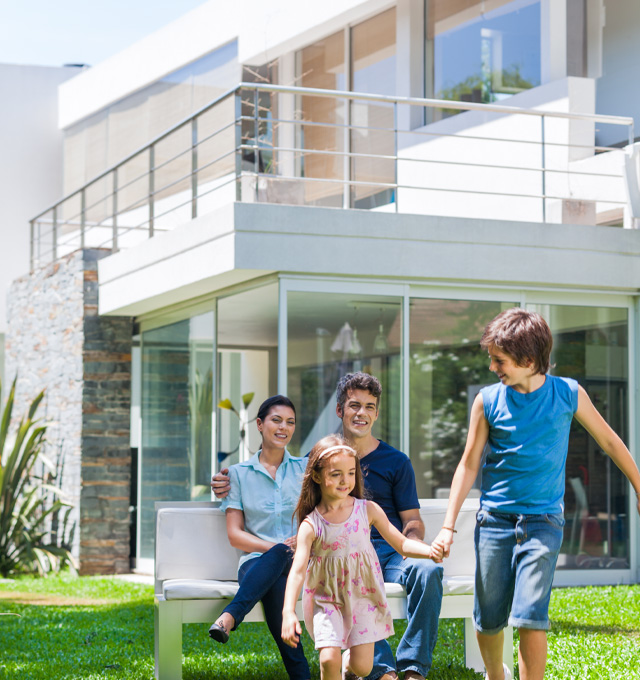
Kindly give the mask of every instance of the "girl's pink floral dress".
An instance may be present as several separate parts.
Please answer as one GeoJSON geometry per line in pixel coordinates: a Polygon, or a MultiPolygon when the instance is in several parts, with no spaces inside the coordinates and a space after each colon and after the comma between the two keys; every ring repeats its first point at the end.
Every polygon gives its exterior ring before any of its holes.
{"type": "Polygon", "coordinates": [[[374,642],[393,635],[393,624],[386,598],[382,572],[377,556],[370,539],[370,530],[365,500],[354,499],[353,511],[347,521],[341,524],[330,524],[316,509],[304,519],[313,526],[315,538],[312,546],[303,593],[303,610],[306,627],[315,642],[316,649],[327,647],[349,648],[361,644],[374,642]]]}

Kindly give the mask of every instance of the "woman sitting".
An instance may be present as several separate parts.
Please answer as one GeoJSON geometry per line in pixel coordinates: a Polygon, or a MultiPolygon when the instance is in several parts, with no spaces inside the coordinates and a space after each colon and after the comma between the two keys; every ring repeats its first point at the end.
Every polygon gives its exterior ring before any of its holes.
{"type": "Polygon", "coordinates": [[[277,395],[266,400],[260,406],[256,422],[262,437],[262,448],[249,460],[230,467],[231,491],[221,504],[226,514],[227,533],[231,545],[245,553],[240,559],[238,573],[239,591],[209,631],[210,638],[226,644],[230,632],[235,630],[258,601],[262,601],[266,622],[278,648],[290,680],[309,680],[310,671],[301,645],[291,649],[281,638],[283,605],[287,578],[291,567],[295,548],[297,527],[293,517],[308,459],[292,457],[286,449],[295,430],[295,407],[287,397],[277,395]]]}

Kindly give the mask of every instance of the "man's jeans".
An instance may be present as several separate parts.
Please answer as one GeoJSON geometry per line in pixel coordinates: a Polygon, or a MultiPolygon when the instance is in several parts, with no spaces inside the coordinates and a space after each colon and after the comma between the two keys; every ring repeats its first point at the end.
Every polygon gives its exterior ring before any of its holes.
{"type": "Polygon", "coordinates": [[[412,670],[426,676],[431,666],[433,652],[436,642],[443,591],[443,566],[428,559],[403,558],[382,539],[373,541],[383,572],[385,582],[397,583],[405,587],[407,594],[407,628],[398,646],[395,663],[390,646],[386,640],[375,643],[373,670],[366,680],[376,680],[386,673],[395,670],[399,672],[412,670]]]}
{"type": "Polygon", "coordinates": [[[234,617],[236,629],[258,601],[262,601],[266,622],[278,648],[290,680],[307,680],[311,677],[301,640],[295,649],[283,643],[281,636],[282,626],[282,614],[287,577],[292,564],[293,553],[285,544],[279,543],[259,557],[253,558],[243,563],[239,570],[238,579],[240,587],[234,599],[224,610],[234,617]]]}

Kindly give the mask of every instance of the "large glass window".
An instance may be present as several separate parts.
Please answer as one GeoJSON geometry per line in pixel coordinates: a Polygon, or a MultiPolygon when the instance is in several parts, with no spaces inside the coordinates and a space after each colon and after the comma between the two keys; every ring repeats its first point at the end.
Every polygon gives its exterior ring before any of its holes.
{"type": "Polygon", "coordinates": [[[156,501],[183,501],[210,498],[212,439],[213,371],[213,337],[214,323],[213,312],[142,333],[142,389],[141,412],[142,417],[140,479],[140,558],[152,558],[156,501]]]}
{"type": "MultiPolygon", "coordinates": [[[[394,110],[392,104],[374,104],[354,101],[351,110],[351,152],[357,155],[352,158],[352,180],[359,182],[351,188],[351,206],[357,208],[372,208],[392,202],[394,198],[394,191],[383,184],[395,184],[395,161],[391,157],[395,156],[395,130],[394,110]]],[[[393,8],[353,27],[351,31],[351,43],[352,91],[374,94],[396,95],[396,10],[393,8]]]]}
{"type": "MultiPolygon", "coordinates": [[[[302,96],[299,105],[301,122],[298,133],[299,137],[297,146],[305,150],[299,161],[300,175],[315,181],[304,182],[304,204],[343,207],[343,180],[346,174],[344,156],[345,145],[346,103],[338,98],[302,96]],[[318,151],[326,153],[312,153],[318,151]]],[[[297,55],[299,79],[301,87],[335,90],[346,90],[346,80],[344,32],[340,31],[301,50],[297,55]]]]}
{"type": "Polygon", "coordinates": [[[467,0],[459,2],[444,0],[427,0],[427,93],[441,99],[490,103],[501,100],[519,92],[539,85],[541,81],[540,41],[541,35],[540,0],[535,0],[467,0]]]}
{"type": "Polygon", "coordinates": [[[412,299],[410,314],[410,455],[415,472],[419,498],[448,498],[452,478],[465,446],[471,405],[481,387],[496,382],[495,376],[490,372],[486,352],[480,348],[479,343],[485,325],[501,311],[514,306],[511,302],[500,302],[412,299]]]}
{"type": "Polygon", "coordinates": [[[364,295],[288,292],[287,304],[288,345],[287,350],[288,395],[295,403],[298,414],[296,432],[290,448],[297,453],[306,454],[318,439],[330,433],[341,431],[341,424],[336,414],[336,384],[339,378],[348,372],[363,371],[375,375],[381,382],[383,389],[380,414],[373,430],[373,435],[396,447],[401,447],[401,356],[402,326],[401,299],[393,297],[373,297],[364,295]]]}
{"type": "MultiPolygon", "coordinates": [[[[574,419],[572,426],[566,472],[565,512],[566,520],[564,540],[558,568],[629,568],[629,552],[628,481],[610,458],[600,450],[597,444],[574,419]]],[[[529,305],[547,319],[553,332],[552,372],[556,375],[574,378],[584,387],[598,411],[623,440],[628,443],[628,314],[626,309],[548,305],[529,305]]]]}
{"type": "Polygon", "coordinates": [[[275,283],[220,299],[218,303],[218,392],[220,400],[229,400],[235,410],[218,408],[217,466],[222,468],[246,459],[260,448],[260,439],[255,423],[258,407],[267,397],[277,393],[277,373],[278,285],[275,283]],[[243,401],[243,395],[252,395],[252,399],[246,409],[243,401]]]}

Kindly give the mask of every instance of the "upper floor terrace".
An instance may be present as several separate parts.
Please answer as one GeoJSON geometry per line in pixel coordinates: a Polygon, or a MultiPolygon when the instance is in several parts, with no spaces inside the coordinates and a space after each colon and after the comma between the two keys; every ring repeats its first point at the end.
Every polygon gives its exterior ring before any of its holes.
{"type": "Polygon", "coordinates": [[[494,220],[635,227],[639,216],[637,157],[632,118],[578,113],[562,110],[569,89],[593,87],[590,80],[568,78],[548,85],[548,104],[527,106],[527,93],[520,94],[515,106],[391,96],[256,83],[241,83],[59,201],[31,220],[31,268],[51,262],[79,248],[105,248],[114,251],[132,247],[233,202],[286,204],[494,220]],[[629,144],[626,148],[600,146],[595,143],[597,131],[610,126],[624,127],[629,144]]]}

